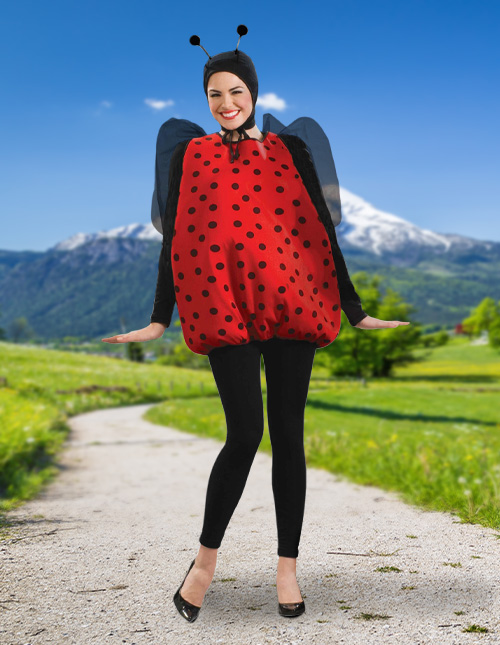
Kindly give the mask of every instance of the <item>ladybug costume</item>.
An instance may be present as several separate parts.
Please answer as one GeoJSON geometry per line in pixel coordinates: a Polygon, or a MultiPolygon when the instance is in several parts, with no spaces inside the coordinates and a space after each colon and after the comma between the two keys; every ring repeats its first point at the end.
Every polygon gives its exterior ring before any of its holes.
{"type": "Polygon", "coordinates": [[[186,345],[195,353],[206,354],[216,347],[278,337],[309,340],[321,348],[335,341],[340,329],[340,309],[344,310],[351,325],[355,325],[366,316],[350,279],[312,161],[304,143],[299,137],[266,132],[263,141],[248,138],[239,143],[239,158],[231,164],[228,144],[224,144],[219,133],[194,138],[178,145],[172,157],[164,238],[160,258],[156,293],[151,322],[163,322],[168,328],[176,301],[186,345]]]}

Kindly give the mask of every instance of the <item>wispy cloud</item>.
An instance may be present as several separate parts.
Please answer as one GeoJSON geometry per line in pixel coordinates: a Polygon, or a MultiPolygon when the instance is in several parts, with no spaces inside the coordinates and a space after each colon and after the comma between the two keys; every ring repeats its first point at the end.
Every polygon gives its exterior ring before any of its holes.
{"type": "Polygon", "coordinates": [[[113,103],[107,100],[102,100],[101,102],[100,100],[98,107],[92,111],[93,116],[97,117],[101,116],[104,110],[107,110],[112,107],[113,103]]]}
{"type": "Polygon", "coordinates": [[[169,100],[163,101],[165,100],[151,99],[145,99],[144,101],[146,105],[147,105],[153,109],[159,111],[171,106],[175,104],[173,100],[169,100]]]}
{"type": "Polygon", "coordinates": [[[260,106],[265,109],[273,109],[279,111],[283,111],[288,107],[284,99],[280,98],[274,93],[270,92],[263,95],[258,96],[256,105],[260,106]]]}

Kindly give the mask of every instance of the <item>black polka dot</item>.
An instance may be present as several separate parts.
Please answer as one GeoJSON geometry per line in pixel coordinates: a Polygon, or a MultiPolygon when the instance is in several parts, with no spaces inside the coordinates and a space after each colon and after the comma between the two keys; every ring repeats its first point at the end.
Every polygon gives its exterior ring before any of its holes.
{"type": "Polygon", "coordinates": [[[237,204],[232,204],[233,211],[234,210],[240,210],[240,206],[237,204]]]}

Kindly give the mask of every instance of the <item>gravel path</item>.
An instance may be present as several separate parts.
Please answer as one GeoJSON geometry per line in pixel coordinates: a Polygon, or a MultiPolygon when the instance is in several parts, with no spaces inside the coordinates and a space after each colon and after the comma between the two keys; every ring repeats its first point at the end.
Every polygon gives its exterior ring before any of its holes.
{"type": "Polygon", "coordinates": [[[372,487],[362,487],[341,481],[325,471],[309,468],[305,517],[296,574],[306,605],[306,613],[293,620],[278,615],[275,581],[277,540],[271,482],[271,457],[258,452],[242,497],[220,548],[216,572],[197,621],[191,625],[178,614],[171,599],[197,552],[208,476],[222,443],[149,423],[141,418],[149,404],[87,413],[70,419],[72,433],[60,457],[61,473],[38,498],[9,513],[10,518],[19,521],[10,539],[0,542],[0,645],[76,644],[243,644],[356,644],[500,643],[500,545],[494,530],[459,523],[455,515],[425,512],[402,503],[397,496],[372,487]],[[489,629],[488,633],[463,633],[462,629],[473,623],[489,629]],[[377,567],[397,567],[400,571],[377,572],[377,567]],[[383,616],[366,620],[362,613],[383,616]]]}

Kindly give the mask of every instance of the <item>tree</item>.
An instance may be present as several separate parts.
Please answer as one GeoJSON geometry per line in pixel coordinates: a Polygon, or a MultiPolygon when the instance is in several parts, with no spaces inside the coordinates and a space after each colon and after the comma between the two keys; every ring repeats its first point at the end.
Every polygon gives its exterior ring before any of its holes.
{"type": "Polygon", "coordinates": [[[144,350],[141,342],[131,342],[127,344],[126,349],[127,358],[131,361],[140,362],[144,362],[144,350]]]}
{"type": "Polygon", "coordinates": [[[487,331],[488,335],[488,341],[490,345],[495,348],[500,348],[500,302],[495,302],[494,298],[488,297],[482,300],[479,304],[472,312],[470,316],[462,321],[463,330],[471,337],[480,335],[482,331],[487,331]]]}
{"type": "Polygon", "coordinates": [[[489,343],[492,347],[496,348],[500,348],[500,315],[492,322],[490,326],[488,331],[489,343]]]}
{"type": "MultiPolygon", "coordinates": [[[[4,328],[0,327],[0,341],[6,339],[6,334],[4,328]]],[[[0,319],[3,315],[0,309],[0,319]]]]}
{"type": "MultiPolygon", "coordinates": [[[[376,376],[385,377],[390,376],[395,365],[403,365],[418,360],[411,352],[412,348],[416,347],[420,344],[421,327],[414,323],[396,328],[369,330],[362,330],[351,326],[342,311],[342,320],[341,329],[337,338],[332,344],[322,349],[321,363],[327,367],[331,375],[350,375],[360,377],[376,376]]],[[[372,277],[363,271],[356,274],[352,279],[356,281],[356,290],[360,296],[365,311],[371,316],[387,320],[395,319],[402,320],[409,320],[409,314],[415,311],[414,306],[403,302],[398,293],[388,287],[383,297],[378,286],[384,279],[376,274],[372,277]]]]}
{"type": "Polygon", "coordinates": [[[15,319],[10,323],[9,328],[9,336],[15,343],[19,342],[23,340],[27,340],[34,337],[34,332],[28,323],[27,319],[24,317],[20,317],[15,319]]]}

